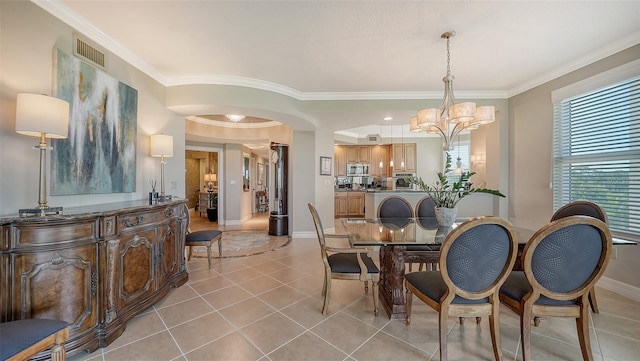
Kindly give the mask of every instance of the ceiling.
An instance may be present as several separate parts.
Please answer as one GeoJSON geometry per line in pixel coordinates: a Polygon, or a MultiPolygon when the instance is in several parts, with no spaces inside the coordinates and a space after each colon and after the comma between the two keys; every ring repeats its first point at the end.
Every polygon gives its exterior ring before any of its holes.
{"type": "MultiPolygon", "coordinates": [[[[456,95],[478,98],[507,98],[640,42],[640,1],[268,1],[152,1],[33,1],[40,6],[104,47],[166,86],[182,84],[232,84],[267,89],[303,99],[441,99],[443,90],[442,78],[446,72],[446,40],[439,38],[443,32],[454,30],[457,34],[451,41],[451,72],[456,78],[454,83],[456,95]]],[[[372,124],[367,130],[351,130],[365,135],[380,128],[380,124],[408,124],[409,112],[393,114],[394,121],[382,122],[383,110],[370,111],[366,120],[352,121],[349,113],[321,120],[322,126],[337,131],[372,124]]]]}

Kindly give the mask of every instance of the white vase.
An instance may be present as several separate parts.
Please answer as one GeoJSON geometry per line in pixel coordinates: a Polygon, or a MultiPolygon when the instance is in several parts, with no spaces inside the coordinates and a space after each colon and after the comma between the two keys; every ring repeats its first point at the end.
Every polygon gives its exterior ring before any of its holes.
{"type": "Polygon", "coordinates": [[[451,227],[455,221],[457,214],[457,208],[435,207],[435,215],[439,225],[443,227],[451,227]]]}

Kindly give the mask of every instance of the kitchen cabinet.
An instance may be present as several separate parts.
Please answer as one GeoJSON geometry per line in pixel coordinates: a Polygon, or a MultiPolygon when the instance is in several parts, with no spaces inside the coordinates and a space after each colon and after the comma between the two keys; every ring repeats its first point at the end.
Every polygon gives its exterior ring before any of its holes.
{"type": "Polygon", "coordinates": [[[363,217],[365,212],[364,203],[364,192],[348,192],[347,202],[348,204],[348,215],[351,217],[363,217]]]}
{"type": "Polygon", "coordinates": [[[403,144],[393,144],[392,149],[393,149],[392,154],[394,165],[393,172],[417,172],[417,162],[416,143],[405,143],[403,144]],[[404,168],[401,167],[402,161],[404,157],[404,168]]]}
{"type": "Polygon", "coordinates": [[[340,177],[346,177],[346,163],[347,165],[346,146],[334,146],[334,172],[335,176],[340,177]]]}
{"type": "Polygon", "coordinates": [[[334,218],[347,217],[348,213],[347,200],[348,192],[345,191],[341,192],[334,192],[334,218]]]}
{"type": "Polygon", "coordinates": [[[353,163],[370,164],[370,146],[346,146],[346,163],[353,163]]]}
{"type": "Polygon", "coordinates": [[[334,193],[334,214],[335,218],[346,217],[364,217],[364,196],[365,192],[357,191],[341,191],[334,193]]]}
{"type": "MultiPolygon", "coordinates": [[[[65,209],[65,214],[53,217],[32,218],[9,217],[0,219],[0,281],[0,322],[34,318],[60,319],[70,324],[69,337],[65,343],[66,352],[71,355],[84,351],[92,351],[110,344],[123,332],[128,321],[160,300],[173,288],[184,284],[188,279],[184,256],[184,242],[187,218],[186,200],[177,200],[150,205],[144,200],[65,209]]],[[[36,355],[35,360],[51,359],[49,350],[36,355]]]]}
{"type": "Polygon", "coordinates": [[[370,147],[370,153],[371,161],[369,170],[371,176],[383,177],[387,177],[391,176],[390,171],[390,154],[389,145],[377,145],[370,147]],[[382,167],[379,166],[382,161],[382,167]]]}

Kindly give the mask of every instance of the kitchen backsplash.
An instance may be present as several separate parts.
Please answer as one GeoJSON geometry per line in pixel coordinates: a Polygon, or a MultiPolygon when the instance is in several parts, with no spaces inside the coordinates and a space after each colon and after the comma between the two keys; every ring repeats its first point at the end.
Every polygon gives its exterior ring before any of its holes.
{"type": "Polygon", "coordinates": [[[369,189],[390,190],[392,187],[392,178],[390,177],[357,176],[351,176],[347,177],[334,177],[334,185],[336,189],[348,189],[352,190],[369,189]]]}

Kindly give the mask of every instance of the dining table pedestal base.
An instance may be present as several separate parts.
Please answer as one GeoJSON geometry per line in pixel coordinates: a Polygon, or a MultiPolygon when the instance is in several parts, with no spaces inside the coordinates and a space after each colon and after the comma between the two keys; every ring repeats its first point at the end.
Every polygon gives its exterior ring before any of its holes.
{"type": "Polygon", "coordinates": [[[402,245],[386,245],[380,247],[380,263],[382,271],[379,286],[379,293],[382,305],[385,310],[391,319],[400,319],[404,320],[406,317],[406,303],[404,285],[405,263],[414,263],[437,264],[439,255],[439,250],[435,249],[430,251],[406,251],[406,246],[402,245]]]}
{"type": "Polygon", "coordinates": [[[381,272],[381,278],[379,284],[379,292],[381,303],[383,307],[391,319],[406,319],[406,307],[404,289],[403,284],[404,280],[405,264],[404,255],[406,248],[405,246],[380,246],[380,267],[387,272],[381,272]]]}

